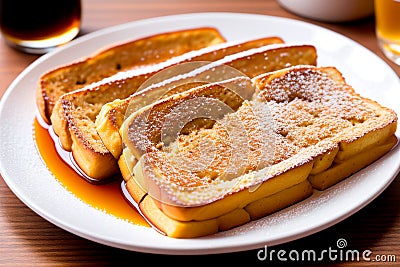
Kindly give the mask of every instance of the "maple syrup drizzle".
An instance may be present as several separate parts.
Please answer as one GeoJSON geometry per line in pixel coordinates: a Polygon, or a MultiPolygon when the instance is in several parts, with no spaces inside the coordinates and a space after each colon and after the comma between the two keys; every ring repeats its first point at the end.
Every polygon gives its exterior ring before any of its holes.
{"type": "Polygon", "coordinates": [[[123,220],[138,225],[150,227],[148,223],[131,205],[126,199],[121,190],[121,179],[115,179],[104,184],[93,184],[84,179],[69,165],[64,161],[58,153],[56,147],[48,129],[42,126],[36,117],[33,124],[34,138],[37,150],[48,169],[57,180],[63,186],[70,192],[85,203],[92,207],[123,220]]]}

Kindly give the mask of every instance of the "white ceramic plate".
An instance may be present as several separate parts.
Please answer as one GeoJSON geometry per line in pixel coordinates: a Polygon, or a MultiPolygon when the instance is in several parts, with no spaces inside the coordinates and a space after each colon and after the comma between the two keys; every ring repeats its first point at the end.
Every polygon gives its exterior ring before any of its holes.
{"type": "Polygon", "coordinates": [[[174,239],[161,235],[151,228],[134,225],[116,218],[89,206],[78,199],[59,184],[47,170],[36,151],[32,136],[32,125],[35,114],[34,96],[36,83],[40,75],[47,70],[78,58],[86,56],[107,45],[160,32],[199,26],[216,26],[228,40],[248,39],[271,35],[281,36],[286,42],[293,42],[313,44],[318,50],[318,65],[333,65],[342,71],[348,82],[352,85],[363,95],[374,99],[385,105],[393,108],[400,114],[398,102],[400,98],[399,79],[392,69],[377,56],[353,41],[329,30],[299,21],[261,15],[222,13],[200,13],[171,16],[138,21],[106,29],[78,38],[65,47],[41,57],[20,74],[10,86],[2,98],[0,109],[0,170],[5,181],[18,198],[39,215],[56,225],[79,236],[107,245],[134,251],[167,254],[208,254],[241,251],[279,244],[297,239],[319,231],[335,224],[361,209],[381,193],[391,182],[399,171],[400,157],[400,150],[399,146],[375,163],[335,186],[298,204],[267,217],[247,224],[241,227],[214,235],[195,239],[174,239]]]}

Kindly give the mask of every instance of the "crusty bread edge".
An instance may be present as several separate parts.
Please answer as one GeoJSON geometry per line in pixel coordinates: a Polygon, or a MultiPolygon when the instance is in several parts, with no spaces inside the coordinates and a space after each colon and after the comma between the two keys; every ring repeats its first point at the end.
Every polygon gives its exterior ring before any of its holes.
{"type": "MultiPolygon", "coordinates": [[[[103,106],[104,111],[103,109],[99,114],[96,120],[96,127],[100,137],[103,141],[105,145],[112,153],[118,159],[122,152],[122,142],[121,137],[117,134],[124,120],[125,113],[123,110],[126,108],[127,104],[126,102],[136,95],[132,95],[132,96],[126,99],[122,100],[117,100],[108,104],[107,106],[103,106]]],[[[280,44],[275,47],[284,46],[291,47],[296,45],[294,44],[280,44]]],[[[309,64],[317,65],[316,59],[317,55],[315,54],[314,62],[309,64]]],[[[311,47],[313,46],[307,45],[302,45],[299,47],[311,47]]],[[[271,45],[271,49],[274,49],[274,46],[275,45],[271,45]]],[[[226,61],[229,63],[229,60],[226,61]]]]}
{"type": "MultiPolygon", "coordinates": [[[[48,96],[46,86],[46,79],[50,79],[56,75],[63,75],[63,72],[68,71],[72,71],[84,65],[90,65],[95,64],[103,58],[109,55],[115,53],[115,51],[127,49],[138,41],[142,41],[156,36],[161,34],[162,35],[172,33],[174,34],[192,32],[200,30],[206,30],[214,33],[215,37],[213,41],[209,45],[227,42],[225,38],[217,28],[205,26],[202,27],[183,29],[145,36],[141,38],[137,38],[127,41],[123,41],[111,44],[96,51],[93,54],[83,58],[80,58],[69,63],[64,64],[49,70],[42,74],[37,82],[35,98],[39,113],[47,124],[51,124],[50,116],[53,110],[49,107],[55,104],[56,100],[48,96]]],[[[147,63],[151,65],[151,62],[147,63]]]]}

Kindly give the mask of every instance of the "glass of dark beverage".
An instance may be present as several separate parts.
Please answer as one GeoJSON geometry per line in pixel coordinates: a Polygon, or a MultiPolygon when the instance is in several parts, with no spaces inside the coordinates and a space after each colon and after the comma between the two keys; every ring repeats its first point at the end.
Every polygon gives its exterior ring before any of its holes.
{"type": "Polygon", "coordinates": [[[17,49],[28,53],[39,54],[43,54],[69,42],[77,36],[80,30],[81,16],[81,0],[39,0],[35,1],[31,0],[0,0],[0,29],[4,39],[9,45],[17,49]]]}

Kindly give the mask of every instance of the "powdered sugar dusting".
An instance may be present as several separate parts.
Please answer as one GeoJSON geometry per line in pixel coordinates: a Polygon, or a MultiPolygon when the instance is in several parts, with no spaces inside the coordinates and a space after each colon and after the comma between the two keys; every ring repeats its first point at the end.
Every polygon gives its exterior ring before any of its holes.
{"type": "MultiPolygon", "coordinates": [[[[332,150],[348,135],[357,133],[359,137],[377,127],[382,127],[396,119],[392,112],[358,95],[333,68],[319,68],[308,66],[298,66],[286,69],[275,77],[271,74],[254,78],[254,83],[257,88],[252,100],[244,102],[237,111],[226,115],[208,128],[202,128],[181,136],[169,145],[156,147],[152,151],[156,154],[147,153],[151,164],[144,167],[143,174],[152,180],[173,198],[174,203],[185,205],[195,205],[204,204],[261,183],[296,167],[311,161],[317,157],[332,150]],[[384,115],[389,119],[381,124],[379,117],[384,115]],[[180,168],[183,161],[185,168],[180,168]]],[[[176,99],[177,103],[183,99],[176,99]]]]}

